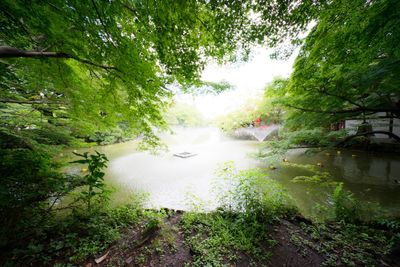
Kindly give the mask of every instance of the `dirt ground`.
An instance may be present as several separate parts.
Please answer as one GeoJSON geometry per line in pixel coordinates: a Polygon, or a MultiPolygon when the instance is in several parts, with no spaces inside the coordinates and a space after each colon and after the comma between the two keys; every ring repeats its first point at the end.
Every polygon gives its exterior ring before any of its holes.
{"type": "MultiPolygon", "coordinates": [[[[186,266],[191,266],[192,258],[192,252],[189,246],[185,243],[183,231],[180,227],[180,222],[182,213],[178,212],[167,218],[162,226],[157,228],[150,232],[138,227],[133,227],[126,229],[121,239],[96,259],[93,259],[85,263],[84,267],[111,266],[169,266],[173,267],[186,266]]],[[[291,242],[291,235],[295,232],[299,232],[299,226],[294,222],[283,220],[279,224],[273,225],[270,232],[271,237],[276,241],[276,245],[268,248],[272,254],[270,261],[262,264],[264,266],[296,266],[300,267],[309,266],[320,266],[323,261],[323,257],[309,248],[299,248],[291,242]]],[[[250,266],[249,260],[246,256],[238,257],[237,262],[231,266],[250,266]]]]}

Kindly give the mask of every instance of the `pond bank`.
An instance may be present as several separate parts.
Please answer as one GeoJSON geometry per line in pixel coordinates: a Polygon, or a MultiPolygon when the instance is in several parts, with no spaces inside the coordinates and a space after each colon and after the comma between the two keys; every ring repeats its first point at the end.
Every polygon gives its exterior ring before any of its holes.
{"type": "Polygon", "coordinates": [[[233,222],[241,217],[230,214],[201,214],[187,213],[180,211],[164,210],[166,215],[162,222],[151,230],[143,225],[134,225],[125,229],[120,239],[112,246],[95,257],[85,262],[84,266],[88,267],[103,266],[204,266],[208,264],[214,266],[296,266],[300,267],[307,266],[371,265],[396,266],[394,252],[390,248],[390,230],[375,229],[366,226],[335,223],[316,225],[298,215],[291,215],[269,222],[265,227],[266,239],[261,241],[250,239],[247,249],[238,249],[234,241],[225,242],[231,238],[243,239],[235,234],[238,230],[233,222]],[[212,228],[211,223],[218,224],[220,228],[228,227],[222,236],[220,229],[212,228]],[[210,245],[209,240],[219,240],[217,244],[210,245]],[[257,253],[251,253],[254,248],[257,253]]]}
{"type": "Polygon", "coordinates": [[[308,220],[302,216],[283,186],[272,179],[267,179],[261,169],[236,170],[234,164],[225,164],[221,171],[222,178],[230,183],[223,183],[219,196],[218,208],[210,212],[199,207],[195,210],[183,212],[164,208],[159,210],[143,208],[143,199],[132,200],[130,204],[113,207],[107,206],[107,198],[90,208],[85,205],[73,207],[70,214],[58,214],[37,227],[33,239],[24,240],[13,249],[0,251],[0,265],[9,266],[108,266],[276,266],[284,265],[297,266],[344,266],[367,266],[380,265],[397,266],[391,261],[395,256],[396,244],[400,239],[400,221],[374,216],[339,185],[333,193],[331,209],[333,217],[322,222],[308,220]],[[364,215],[368,215],[368,220],[364,220],[364,215]]]}

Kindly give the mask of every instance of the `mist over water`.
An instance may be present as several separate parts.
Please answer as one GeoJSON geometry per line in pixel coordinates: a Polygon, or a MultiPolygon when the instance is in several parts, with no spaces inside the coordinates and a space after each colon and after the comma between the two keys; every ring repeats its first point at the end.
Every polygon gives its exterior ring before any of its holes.
{"type": "Polygon", "coordinates": [[[169,151],[155,155],[148,152],[137,152],[111,159],[107,173],[107,179],[111,179],[124,190],[149,192],[149,207],[165,207],[177,209],[190,209],[190,203],[196,200],[202,202],[207,210],[217,206],[213,186],[216,176],[215,171],[225,162],[234,160],[236,168],[243,169],[254,167],[258,164],[256,160],[248,157],[249,153],[257,151],[257,141],[242,141],[232,139],[222,134],[217,128],[208,128],[174,128],[175,134],[165,134],[161,135],[162,140],[168,145],[169,151]],[[188,152],[196,155],[185,159],[174,156],[175,153],[188,152]]]}

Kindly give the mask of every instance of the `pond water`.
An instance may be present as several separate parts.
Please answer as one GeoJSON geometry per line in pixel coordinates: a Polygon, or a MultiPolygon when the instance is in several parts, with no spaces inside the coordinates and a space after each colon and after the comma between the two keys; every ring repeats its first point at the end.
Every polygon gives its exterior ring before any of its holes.
{"type": "Polygon", "coordinates": [[[110,161],[106,173],[105,179],[117,189],[116,200],[122,202],[135,192],[143,192],[148,193],[148,207],[166,207],[176,209],[191,209],[194,202],[201,202],[205,209],[212,209],[216,207],[215,195],[212,189],[216,178],[216,171],[224,162],[234,161],[237,169],[244,169],[253,167],[258,164],[256,160],[248,157],[249,153],[256,151],[259,144],[257,141],[235,140],[225,136],[215,128],[174,128],[174,134],[160,134],[161,139],[168,147],[168,152],[161,152],[156,155],[149,152],[142,152],[136,151],[136,141],[119,144],[93,148],[92,149],[106,154],[110,161]],[[174,153],[190,152],[196,155],[186,158],[174,157],[174,153]]]}
{"type": "Polygon", "coordinates": [[[320,172],[327,172],[330,176],[328,180],[344,184],[344,188],[352,192],[356,198],[365,203],[379,204],[381,208],[390,214],[400,216],[400,156],[395,154],[368,153],[363,151],[339,150],[327,150],[312,154],[305,153],[305,148],[289,152],[288,158],[289,164],[281,163],[275,171],[269,171],[270,177],[280,182],[287,189],[289,193],[295,200],[297,205],[305,216],[311,215],[316,213],[315,208],[316,204],[325,204],[331,201],[329,197],[333,190],[334,186],[329,186],[304,182],[293,182],[294,177],[303,175],[310,176],[316,173],[295,165],[295,164],[308,165],[314,167],[320,172]],[[293,167],[291,163],[295,163],[293,167]]]}
{"type": "MultiPolygon", "coordinates": [[[[226,136],[216,129],[211,128],[174,128],[174,134],[161,134],[161,138],[168,146],[170,150],[155,155],[148,152],[140,152],[136,150],[137,143],[135,141],[107,146],[92,148],[106,154],[110,161],[106,173],[106,181],[115,187],[117,191],[114,197],[114,201],[124,201],[135,192],[146,192],[148,196],[148,207],[166,207],[176,209],[191,209],[191,202],[201,202],[206,208],[211,209],[216,207],[215,195],[213,189],[216,176],[215,172],[224,162],[234,161],[237,169],[243,169],[255,167],[263,167],[270,177],[280,182],[288,191],[304,215],[312,214],[315,203],[323,204],[329,201],[328,195],[332,192],[332,187],[292,182],[293,178],[300,175],[311,175],[310,171],[284,163],[278,165],[276,170],[271,171],[254,158],[249,157],[250,153],[256,152],[260,146],[260,142],[245,140],[236,140],[226,136]],[[187,158],[182,158],[172,155],[180,152],[189,152],[197,155],[187,158]]],[[[330,180],[344,183],[345,188],[351,190],[359,200],[377,202],[385,209],[391,213],[400,215],[400,159],[399,155],[381,154],[372,154],[356,151],[324,151],[311,155],[304,154],[304,150],[291,151],[288,157],[289,163],[308,164],[315,166],[320,165],[321,171],[330,173],[330,180]]]]}

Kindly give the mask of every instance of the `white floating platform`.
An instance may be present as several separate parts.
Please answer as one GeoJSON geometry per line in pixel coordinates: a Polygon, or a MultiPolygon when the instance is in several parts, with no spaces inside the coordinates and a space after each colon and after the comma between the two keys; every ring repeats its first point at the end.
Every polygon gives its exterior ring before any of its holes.
{"type": "Polygon", "coordinates": [[[172,155],[178,157],[183,158],[187,158],[192,157],[198,155],[196,154],[191,153],[189,152],[182,152],[180,153],[174,154],[172,155]]]}

